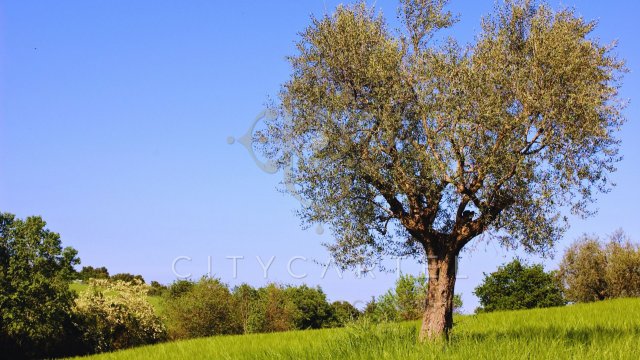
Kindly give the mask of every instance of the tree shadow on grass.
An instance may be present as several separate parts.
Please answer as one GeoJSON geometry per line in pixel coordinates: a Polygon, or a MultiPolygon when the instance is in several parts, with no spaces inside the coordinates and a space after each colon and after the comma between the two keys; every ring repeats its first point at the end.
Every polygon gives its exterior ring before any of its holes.
{"type": "Polygon", "coordinates": [[[494,330],[483,332],[477,332],[465,334],[454,335],[454,341],[459,340],[485,341],[490,340],[523,340],[527,341],[538,340],[550,341],[548,340],[563,341],[568,345],[589,345],[598,339],[611,340],[617,338],[632,336],[636,337],[640,337],[640,325],[629,328],[613,328],[600,326],[596,326],[583,328],[572,328],[552,326],[543,327],[527,326],[516,329],[510,329],[503,331],[494,330]]]}

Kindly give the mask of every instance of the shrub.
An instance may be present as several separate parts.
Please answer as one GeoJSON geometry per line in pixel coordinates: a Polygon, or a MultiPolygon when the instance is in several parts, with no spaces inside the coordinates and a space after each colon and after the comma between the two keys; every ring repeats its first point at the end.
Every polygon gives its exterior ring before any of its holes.
{"type": "Polygon", "coordinates": [[[0,212],[0,345],[2,355],[10,358],[25,357],[43,357],[68,355],[71,347],[67,341],[71,340],[74,330],[71,316],[74,294],[69,288],[69,280],[75,276],[73,266],[79,262],[76,251],[70,247],[62,249],[60,235],[45,228],[46,222],[37,216],[29,217],[24,220],[16,219],[14,215],[0,212]]]}
{"type": "Polygon", "coordinates": [[[78,274],[78,279],[86,281],[90,279],[108,279],[110,276],[108,271],[106,267],[101,267],[95,268],[91,266],[83,266],[81,270],[78,274]]]}
{"type": "Polygon", "coordinates": [[[170,337],[174,339],[201,337],[224,334],[238,334],[242,332],[242,327],[235,311],[232,297],[228,287],[217,279],[204,277],[194,284],[188,285],[183,282],[174,283],[169,290],[171,294],[168,298],[165,305],[165,314],[170,337]],[[180,289],[177,295],[173,290],[180,289]]]}
{"type": "Polygon", "coordinates": [[[285,289],[286,296],[292,301],[296,308],[295,321],[294,319],[296,329],[317,329],[325,327],[329,327],[332,316],[331,310],[331,306],[327,301],[326,296],[320,287],[313,288],[306,285],[302,285],[296,287],[292,286],[285,289]]]}
{"type": "Polygon", "coordinates": [[[375,319],[377,312],[378,305],[374,296],[372,296],[370,301],[366,303],[365,307],[363,311],[363,318],[366,318],[366,321],[376,320],[375,319]]]}
{"type": "Polygon", "coordinates": [[[428,287],[426,275],[422,274],[418,277],[408,274],[410,275],[403,275],[396,281],[395,292],[397,316],[400,320],[413,320],[421,318],[424,312],[427,287],[428,287]]]}
{"type": "Polygon", "coordinates": [[[399,320],[398,301],[396,294],[393,290],[389,290],[384,294],[380,296],[375,301],[375,309],[372,314],[372,320],[379,322],[391,322],[399,320]]]}
{"type": "Polygon", "coordinates": [[[242,284],[234,288],[232,295],[236,315],[242,329],[242,332],[246,334],[259,331],[259,313],[259,305],[258,307],[259,295],[258,290],[247,284],[242,284]]]}
{"type": "Polygon", "coordinates": [[[170,298],[176,298],[190,291],[194,287],[194,282],[187,280],[177,280],[168,287],[167,296],[170,298]]]}
{"type": "Polygon", "coordinates": [[[331,306],[327,301],[326,296],[320,288],[312,288],[305,285],[299,286],[283,286],[271,284],[259,289],[254,288],[247,284],[243,284],[234,288],[233,295],[235,310],[242,327],[244,333],[268,332],[283,331],[295,329],[303,329],[329,327],[337,323],[331,306]]]}
{"type": "Polygon", "coordinates": [[[346,301],[336,301],[331,304],[331,312],[332,316],[331,321],[329,327],[340,327],[357,320],[360,316],[361,312],[350,303],[346,301]]]}
{"type": "Polygon", "coordinates": [[[296,319],[298,315],[298,310],[295,304],[285,291],[284,287],[274,284],[270,284],[265,287],[258,289],[259,298],[256,305],[256,310],[250,320],[251,332],[269,332],[288,331],[296,328],[296,319]]]}
{"type": "Polygon", "coordinates": [[[554,273],[546,273],[542,265],[526,265],[515,259],[489,275],[485,274],[484,282],[475,289],[475,294],[479,297],[481,306],[477,311],[488,311],[539,308],[565,305],[566,302],[563,297],[561,285],[557,280],[554,273]]]}
{"type": "Polygon", "coordinates": [[[154,309],[148,301],[147,296],[148,287],[140,282],[111,281],[104,279],[94,279],[89,281],[89,286],[76,300],[75,312],[81,320],[84,341],[96,352],[117,350],[135,346],[156,343],[165,339],[166,335],[166,329],[160,318],[155,314],[154,309]]]}
{"type": "Polygon", "coordinates": [[[112,280],[117,281],[132,282],[137,281],[143,284],[145,283],[144,278],[140,275],[135,275],[128,273],[119,273],[112,276],[111,277],[112,280]]]}
{"type": "Polygon", "coordinates": [[[167,286],[163,285],[156,281],[151,281],[148,293],[149,296],[163,296],[169,288],[167,286]]]}

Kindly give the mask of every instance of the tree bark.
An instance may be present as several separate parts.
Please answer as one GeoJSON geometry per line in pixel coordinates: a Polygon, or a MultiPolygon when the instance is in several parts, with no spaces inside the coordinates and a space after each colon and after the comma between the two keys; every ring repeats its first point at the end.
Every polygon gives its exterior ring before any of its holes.
{"type": "Polygon", "coordinates": [[[456,254],[441,256],[429,256],[428,261],[428,268],[429,276],[425,312],[423,316],[423,322],[419,336],[420,342],[429,341],[434,341],[446,339],[453,324],[453,309],[454,289],[456,277],[456,254]]]}

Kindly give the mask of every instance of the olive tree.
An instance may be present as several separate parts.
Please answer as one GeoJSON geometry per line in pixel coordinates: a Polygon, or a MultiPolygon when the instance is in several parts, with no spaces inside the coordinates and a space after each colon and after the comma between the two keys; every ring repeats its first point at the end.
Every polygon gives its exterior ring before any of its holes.
{"type": "Polygon", "coordinates": [[[336,260],[345,267],[373,262],[386,255],[414,255],[428,261],[429,285],[420,339],[436,339],[446,335],[452,324],[456,256],[469,242],[482,234],[510,247],[520,245],[530,252],[547,252],[566,229],[565,210],[584,216],[591,214],[589,205],[598,193],[610,189],[609,175],[619,159],[616,133],[624,121],[617,92],[625,65],[611,54],[612,45],[603,45],[589,35],[596,25],[577,16],[571,9],[557,10],[525,0],[497,4],[493,13],[483,19],[481,30],[472,44],[461,45],[453,40],[433,42],[435,32],[456,22],[451,13],[443,10],[447,0],[401,0],[398,13],[404,29],[390,31],[383,17],[363,4],[338,7],[334,14],[312,19],[310,24],[300,35],[296,53],[289,58],[293,70],[290,78],[283,86],[276,106],[279,115],[268,122],[267,129],[258,135],[266,158],[285,170],[287,187],[293,186],[305,205],[299,212],[305,224],[324,223],[330,225],[335,241],[327,245],[336,260]]]}
{"type": "Polygon", "coordinates": [[[560,264],[559,273],[559,278],[565,287],[566,298],[573,302],[589,302],[621,297],[640,297],[640,245],[633,243],[627,235],[621,230],[617,230],[604,241],[596,236],[584,235],[573,243],[566,251],[560,264]]]}
{"type": "Polygon", "coordinates": [[[591,237],[584,235],[572,244],[566,251],[560,264],[559,275],[565,289],[565,295],[569,301],[578,302],[587,302],[603,300],[607,298],[607,284],[605,278],[607,263],[606,255],[598,238],[591,237]]]}

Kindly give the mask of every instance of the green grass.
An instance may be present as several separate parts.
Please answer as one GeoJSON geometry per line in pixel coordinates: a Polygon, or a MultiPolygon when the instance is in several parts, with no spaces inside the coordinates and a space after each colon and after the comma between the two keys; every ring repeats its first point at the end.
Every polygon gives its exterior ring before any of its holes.
{"type": "Polygon", "coordinates": [[[156,314],[162,316],[164,315],[164,299],[160,296],[148,296],[148,300],[149,302],[154,308],[156,314]]]}
{"type": "Polygon", "coordinates": [[[419,323],[384,324],[376,326],[362,323],[341,329],[298,331],[279,333],[213,337],[166,343],[93,356],[89,359],[113,359],[117,360],[140,359],[191,359],[200,358],[225,359],[463,359],[640,359],[640,299],[621,299],[597,303],[573,305],[567,307],[503,312],[475,315],[460,316],[455,319],[455,326],[449,342],[435,345],[421,345],[416,342],[419,323]]]}
{"type": "Polygon", "coordinates": [[[71,282],[69,286],[69,288],[79,294],[84,291],[88,288],[88,285],[80,282],[71,282]]]}

